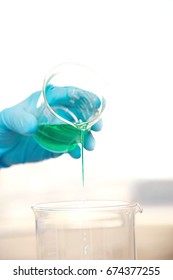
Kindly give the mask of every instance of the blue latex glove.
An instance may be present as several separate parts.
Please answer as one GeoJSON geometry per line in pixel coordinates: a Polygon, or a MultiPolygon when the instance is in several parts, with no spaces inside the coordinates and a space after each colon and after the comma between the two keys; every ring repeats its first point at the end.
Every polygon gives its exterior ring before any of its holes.
{"type": "MultiPolygon", "coordinates": [[[[34,93],[25,100],[18,104],[10,108],[8,108],[0,112],[0,167],[8,167],[12,165],[22,163],[42,161],[43,160],[60,156],[61,154],[49,152],[38,145],[33,136],[37,130],[38,126],[38,122],[35,116],[37,102],[40,96],[41,92],[40,91],[34,93]]],[[[95,145],[95,140],[90,130],[85,134],[84,148],[88,150],[93,150],[95,145]]],[[[69,152],[70,156],[74,158],[80,158],[80,147],[78,146],[74,151],[69,152]]],[[[99,131],[102,126],[102,121],[100,120],[90,129],[94,131],[99,131]]]]}

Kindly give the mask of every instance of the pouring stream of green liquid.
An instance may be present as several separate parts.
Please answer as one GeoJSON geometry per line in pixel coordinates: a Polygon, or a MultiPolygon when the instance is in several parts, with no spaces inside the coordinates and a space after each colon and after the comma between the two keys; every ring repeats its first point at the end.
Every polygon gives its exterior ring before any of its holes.
{"type": "Polygon", "coordinates": [[[82,169],[82,185],[84,186],[84,154],[84,140],[85,134],[87,130],[86,125],[84,126],[79,125],[79,127],[78,128],[68,124],[57,124],[53,125],[45,124],[41,124],[43,125],[39,125],[38,130],[34,137],[35,139],[39,144],[39,145],[53,153],[64,153],[69,152],[75,150],[80,143],[81,147],[82,169]]]}
{"type": "Polygon", "coordinates": [[[81,151],[82,165],[82,184],[84,188],[84,183],[85,179],[84,174],[84,144],[85,130],[81,129],[81,151]]]}

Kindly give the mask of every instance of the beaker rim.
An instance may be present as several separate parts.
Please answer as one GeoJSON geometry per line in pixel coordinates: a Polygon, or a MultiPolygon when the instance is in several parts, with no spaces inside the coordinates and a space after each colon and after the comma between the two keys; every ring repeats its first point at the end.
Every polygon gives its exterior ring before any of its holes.
{"type": "Polygon", "coordinates": [[[115,200],[85,200],[87,201],[79,200],[75,200],[73,201],[56,201],[52,202],[38,203],[32,206],[31,208],[32,208],[34,212],[52,212],[71,211],[75,211],[82,210],[87,211],[100,210],[98,211],[104,210],[114,209],[116,210],[120,209],[124,210],[131,209],[135,210],[136,214],[138,212],[142,213],[142,209],[138,202],[131,202],[115,200]]]}

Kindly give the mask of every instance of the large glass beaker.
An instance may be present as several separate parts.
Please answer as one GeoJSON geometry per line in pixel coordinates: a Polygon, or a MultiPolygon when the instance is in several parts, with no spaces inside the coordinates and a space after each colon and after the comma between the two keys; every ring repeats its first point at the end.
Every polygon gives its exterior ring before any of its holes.
{"type": "Polygon", "coordinates": [[[69,202],[58,202],[39,204],[32,207],[35,215],[36,225],[37,249],[37,255],[38,259],[76,260],[94,260],[113,259],[117,260],[128,259],[136,259],[135,232],[135,214],[142,211],[140,207],[137,203],[130,203],[119,201],[73,201],[69,202]]]}

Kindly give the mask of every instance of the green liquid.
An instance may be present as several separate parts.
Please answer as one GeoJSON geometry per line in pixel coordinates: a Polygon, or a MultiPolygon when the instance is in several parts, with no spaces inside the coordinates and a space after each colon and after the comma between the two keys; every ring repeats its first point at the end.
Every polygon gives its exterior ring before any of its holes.
{"type": "Polygon", "coordinates": [[[75,149],[80,142],[81,144],[81,131],[78,129],[68,124],[49,125],[45,124],[44,125],[40,125],[36,134],[35,133],[35,138],[40,145],[44,148],[52,152],[59,153],[64,153],[69,152],[75,149]]]}
{"type": "Polygon", "coordinates": [[[71,125],[67,124],[58,124],[52,125],[42,124],[44,125],[39,125],[38,130],[34,137],[41,147],[42,147],[52,152],[59,153],[66,153],[74,150],[78,145],[79,144],[81,144],[82,170],[82,183],[84,187],[84,137],[86,130],[81,128],[77,128],[71,125]]]}

